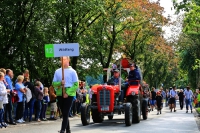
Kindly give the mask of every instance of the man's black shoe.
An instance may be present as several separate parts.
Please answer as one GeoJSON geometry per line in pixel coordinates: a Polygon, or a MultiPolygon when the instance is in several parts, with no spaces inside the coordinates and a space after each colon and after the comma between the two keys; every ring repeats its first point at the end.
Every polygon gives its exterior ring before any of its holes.
{"type": "Polygon", "coordinates": [[[61,130],[57,132],[61,133],[65,133],[65,131],[61,130]]]}
{"type": "Polygon", "coordinates": [[[67,130],[66,133],[71,133],[71,130],[67,130]]]}
{"type": "Polygon", "coordinates": [[[121,115],[121,111],[118,111],[118,115],[121,115]]]}
{"type": "Polygon", "coordinates": [[[17,124],[15,122],[11,122],[8,124],[15,125],[17,124]]]}
{"type": "Polygon", "coordinates": [[[54,117],[50,117],[49,120],[58,120],[54,117]]]}

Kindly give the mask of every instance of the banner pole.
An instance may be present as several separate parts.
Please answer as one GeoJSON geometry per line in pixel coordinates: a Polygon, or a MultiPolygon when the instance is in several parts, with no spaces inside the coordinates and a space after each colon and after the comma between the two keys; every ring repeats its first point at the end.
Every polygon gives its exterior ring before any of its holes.
{"type": "MultiPolygon", "coordinates": [[[[61,57],[61,61],[62,69],[62,80],[64,80],[64,68],[63,57],[61,57]]],[[[62,86],[62,90],[63,98],[65,98],[64,93],[65,93],[64,90],[65,92],[64,87],[64,83],[62,86]]]]}
{"type": "Polygon", "coordinates": [[[61,57],[61,61],[62,69],[62,80],[64,80],[64,66],[63,61],[63,57],[61,57]]]}

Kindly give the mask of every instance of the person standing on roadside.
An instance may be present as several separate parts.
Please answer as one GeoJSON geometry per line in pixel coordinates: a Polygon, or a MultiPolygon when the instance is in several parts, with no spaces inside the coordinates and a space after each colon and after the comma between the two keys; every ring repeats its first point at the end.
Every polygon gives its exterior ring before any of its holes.
{"type": "Polygon", "coordinates": [[[170,90],[166,89],[166,97],[165,101],[166,99],[165,106],[166,107],[168,107],[169,99],[169,91],[170,90]]]}
{"type": "Polygon", "coordinates": [[[174,108],[174,112],[176,112],[176,108],[175,110],[176,106],[175,105],[177,93],[175,90],[176,90],[176,88],[174,85],[171,91],[170,89],[170,103],[169,101],[170,105],[171,113],[173,108],[174,108]]]}
{"type": "Polygon", "coordinates": [[[29,122],[33,121],[32,120],[32,115],[34,112],[34,106],[36,99],[35,93],[34,90],[35,90],[34,86],[30,81],[30,79],[26,78],[28,77],[25,77],[24,82],[24,86],[28,86],[26,87],[29,88],[31,92],[32,96],[32,97],[25,107],[24,120],[28,115],[29,117],[29,122]]]}
{"type": "Polygon", "coordinates": [[[188,88],[184,91],[186,106],[186,113],[188,113],[188,106],[190,106],[191,112],[192,113],[193,112],[192,109],[192,99],[193,95],[192,91],[191,91],[189,86],[185,87],[188,88]]]}
{"type": "Polygon", "coordinates": [[[12,100],[13,90],[12,80],[13,76],[13,71],[9,69],[6,70],[5,80],[7,83],[6,89],[10,90],[10,93],[8,93],[8,104],[6,104],[5,115],[5,119],[7,122],[7,114],[9,118],[9,124],[16,125],[16,124],[13,119],[12,114],[13,106],[12,102],[11,98],[12,100]]]}
{"type": "MultiPolygon", "coordinates": [[[[163,99],[164,102],[164,99],[166,99],[166,93],[161,86],[160,91],[161,95],[163,99]]],[[[163,104],[163,102],[161,103],[163,104]]],[[[163,106],[164,105],[162,105],[162,106],[163,106]]]]}
{"type": "Polygon", "coordinates": [[[51,112],[50,116],[50,120],[57,120],[55,117],[55,116],[57,109],[56,96],[57,98],[56,93],[53,87],[54,86],[50,86],[49,88],[49,92],[50,104],[50,108],[51,112]]]}
{"type": "Polygon", "coordinates": [[[41,82],[37,81],[35,84],[34,93],[35,91],[36,99],[35,103],[36,107],[36,111],[35,120],[38,122],[42,121],[39,119],[41,111],[42,106],[41,102],[42,104],[43,97],[44,95],[42,91],[40,90],[41,86],[41,82]]]}
{"type": "Polygon", "coordinates": [[[183,109],[184,101],[184,94],[182,89],[181,89],[178,95],[179,97],[179,102],[181,111],[183,109]]]}
{"type": "Polygon", "coordinates": [[[159,91],[155,94],[157,94],[156,97],[156,102],[157,110],[157,114],[158,116],[160,112],[161,115],[162,105],[163,101],[163,97],[161,96],[161,92],[159,91]]]}
{"type": "Polygon", "coordinates": [[[64,70],[64,79],[63,81],[62,72],[62,68],[57,69],[54,74],[53,83],[54,88],[55,86],[57,92],[56,93],[59,106],[60,106],[63,117],[60,133],[65,133],[66,130],[66,133],[71,133],[69,121],[69,113],[72,103],[74,96],[76,96],[76,92],[79,86],[78,77],[76,71],[70,66],[69,65],[70,60],[69,56],[66,56],[61,58],[61,62],[63,62],[62,66],[64,70]]]}
{"type": "Polygon", "coordinates": [[[26,99],[25,97],[26,89],[24,85],[23,84],[24,77],[23,75],[19,75],[17,78],[17,83],[15,85],[15,89],[17,90],[18,98],[19,96],[19,101],[17,102],[16,115],[16,119],[18,123],[24,123],[25,121],[23,119],[24,107],[24,103],[26,99]]]}
{"type": "Polygon", "coordinates": [[[156,94],[155,89],[156,88],[152,87],[152,90],[150,94],[150,104],[152,112],[154,107],[155,107],[156,99],[156,94]]]}
{"type": "Polygon", "coordinates": [[[0,128],[5,127],[6,129],[7,125],[5,121],[4,123],[3,115],[4,117],[4,109],[6,105],[7,104],[8,104],[7,92],[8,93],[11,91],[7,89],[6,89],[5,85],[3,81],[4,81],[4,73],[2,72],[0,72],[0,128]]]}

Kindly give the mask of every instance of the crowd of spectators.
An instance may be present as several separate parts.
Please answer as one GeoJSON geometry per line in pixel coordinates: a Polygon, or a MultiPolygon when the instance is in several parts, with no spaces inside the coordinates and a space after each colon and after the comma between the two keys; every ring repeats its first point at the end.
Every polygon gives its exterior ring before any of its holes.
{"type": "Polygon", "coordinates": [[[13,80],[14,74],[12,70],[11,69],[7,69],[1,68],[0,71],[0,128],[9,126],[8,125],[8,124],[12,125],[16,125],[16,123],[23,123],[26,121],[32,122],[32,116],[35,115],[34,120],[38,122],[42,120],[47,120],[46,115],[47,107],[50,100],[48,87],[44,87],[42,83],[37,79],[32,82],[30,80],[29,70],[26,70],[18,75],[17,74],[17,78],[14,82],[13,80]]]}
{"type": "MultiPolygon", "coordinates": [[[[9,125],[15,125],[18,123],[30,122],[35,121],[37,122],[51,120],[57,120],[59,117],[62,118],[62,114],[57,102],[55,89],[51,86],[49,88],[43,86],[39,79],[35,79],[32,83],[30,80],[30,75],[28,70],[26,70],[18,75],[15,81],[13,81],[14,74],[12,70],[11,69],[7,69],[1,68],[0,71],[0,128],[5,127],[9,125]],[[48,118],[47,119],[46,113],[48,108],[50,113],[50,114],[48,118]]],[[[89,95],[88,93],[89,89],[84,81],[79,81],[79,88],[77,88],[76,96],[74,96],[73,103],[71,107],[71,110],[69,114],[69,117],[73,117],[81,115],[80,114],[81,104],[89,101],[89,95]]]]}

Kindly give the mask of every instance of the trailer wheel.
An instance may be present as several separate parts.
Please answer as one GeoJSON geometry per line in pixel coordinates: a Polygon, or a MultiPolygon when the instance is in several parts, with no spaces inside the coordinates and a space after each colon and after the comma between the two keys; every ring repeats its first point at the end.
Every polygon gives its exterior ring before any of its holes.
{"type": "Polygon", "coordinates": [[[108,119],[111,120],[113,119],[113,115],[108,115],[108,119]]]}
{"type": "Polygon", "coordinates": [[[132,109],[133,113],[132,118],[133,116],[132,120],[132,123],[139,123],[140,122],[141,114],[141,108],[140,101],[137,99],[135,99],[133,103],[133,111],[132,109]]]}
{"type": "Polygon", "coordinates": [[[92,118],[94,123],[102,123],[103,119],[103,118],[100,113],[99,113],[97,109],[92,109],[92,118]]]}
{"type": "Polygon", "coordinates": [[[147,102],[146,100],[143,100],[142,105],[142,112],[143,120],[146,120],[148,116],[147,102]]]}
{"type": "Polygon", "coordinates": [[[81,108],[81,117],[82,125],[84,126],[89,125],[90,121],[90,112],[91,110],[89,105],[87,104],[83,104],[81,108]]]}
{"type": "Polygon", "coordinates": [[[125,108],[125,122],[126,126],[130,126],[132,123],[132,114],[133,116],[132,111],[132,104],[130,103],[126,103],[125,108]]]}

